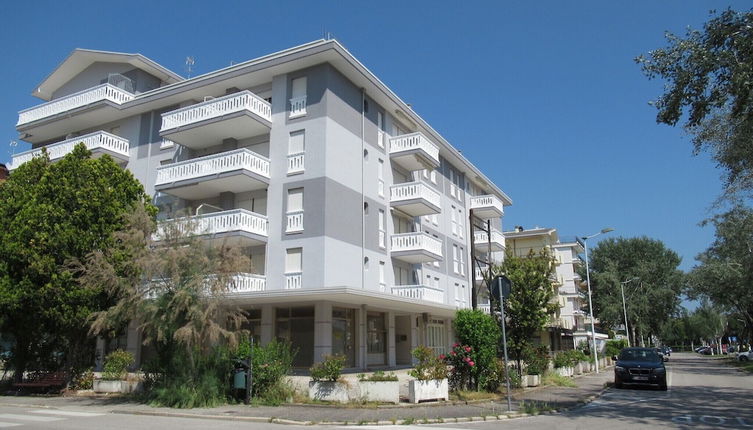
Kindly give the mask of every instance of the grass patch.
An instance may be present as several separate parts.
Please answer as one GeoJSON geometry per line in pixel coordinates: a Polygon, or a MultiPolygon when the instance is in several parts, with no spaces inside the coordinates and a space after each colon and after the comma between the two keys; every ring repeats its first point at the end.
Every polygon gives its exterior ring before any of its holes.
{"type": "Polygon", "coordinates": [[[545,402],[527,401],[523,401],[520,405],[520,410],[525,413],[531,415],[537,415],[543,412],[554,410],[554,408],[545,402]]]}
{"type": "Polygon", "coordinates": [[[547,386],[554,386],[575,388],[577,385],[570,377],[562,376],[553,372],[546,372],[542,377],[542,385],[547,386]]]}
{"type": "Polygon", "coordinates": [[[492,393],[483,391],[463,390],[458,391],[450,392],[450,399],[460,401],[487,400],[491,400],[499,398],[499,395],[496,393],[492,393]]]}
{"type": "Polygon", "coordinates": [[[749,361],[740,361],[736,359],[732,358],[728,358],[728,363],[733,366],[739,368],[748,373],[753,373],[753,361],[747,360],[749,361]]]}

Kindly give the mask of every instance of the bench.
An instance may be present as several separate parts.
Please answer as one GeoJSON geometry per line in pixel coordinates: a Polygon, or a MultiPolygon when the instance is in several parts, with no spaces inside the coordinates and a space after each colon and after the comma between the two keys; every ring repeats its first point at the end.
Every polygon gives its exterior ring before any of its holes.
{"type": "Polygon", "coordinates": [[[67,383],[68,378],[67,372],[60,371],[58,372],[47,372],[39,373],[29,378],[22,382],[13,384],[14,387],[19,389],[19,391],[23,389],[39,389],[48,392],[53,389],[57,389],[58,391],[64,387],[67,383]]]}

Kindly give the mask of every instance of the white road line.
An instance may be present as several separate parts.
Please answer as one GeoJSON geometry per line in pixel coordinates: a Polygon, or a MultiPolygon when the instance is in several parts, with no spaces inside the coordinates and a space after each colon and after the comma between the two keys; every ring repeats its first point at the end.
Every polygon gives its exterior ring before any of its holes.
{"type": "Polygon", "coordinates": [[[0,419],[4,419],[24,421],[48,422],[64,420],[65,418],[54,417],[38,416],[29,415],[11,414],[0,414],[0,419]]]}
{"type": "Polygon", "coordinates": [[[106,415],[103,413],[83,412],[69,411],[49,409],[41,409],[39,410],[33,410],[28,412],[38,414],[55,415],[77,417],[93,417],[106,415]]]}
{"type": "Polygon", "coordinates": [[[5,428],[19,426],[23,424],[18,423],[0,422],[0,428],[5,428]]]}

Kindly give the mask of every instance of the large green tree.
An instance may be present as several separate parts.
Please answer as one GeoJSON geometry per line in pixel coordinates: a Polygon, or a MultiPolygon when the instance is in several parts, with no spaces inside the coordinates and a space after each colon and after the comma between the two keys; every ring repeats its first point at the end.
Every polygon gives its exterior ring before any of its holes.
{"type": "Polygon", "coordinates": [[[665,92],[653,103],[658,110],[656,122],[674,126],[683,120],[685,128],[692,134],[696,153],[707,149],[725,173],[726,194],[730,197],[753,191],[753,124],[753,11],[742,12],[727,10],[718,14],[712,11],[712,17],[704,26],[702,31],[688,29],[685,38],[666,32],[667,46],[637,57],[636,61],[649,79],[659,78],[666,81],[665,92]]]}
{"type": "MultiPolygon", "coordinates": [[[[521,361],[532,346],[532,338],[542,330],[550,319],[551,315],[558,311],[560,305],[551,302],[555,295],[555,290],[552,280],[554,268],[554,261],[548,251],[545,249],[537,253],[532,250],[526,257],[518,257],[508,253],[502,265],[495,268],[494,272],[498,274],[505,274],[512,282],[512,288],[509,298],[504,302],[507,325],[507,333],[508,347],[512,356],[517,362],[520,370],[521,361]]],[[[492,309],[496,309],[500,306],[493,302],[492,309]]]]}
{"type": "Polygon", "coordinates": [[[82,258],[93,250],[109,247],[112,243],[112,233],[122,227],[122,215],[140,203],[150,206],[142,185],[128,171],[121,168],[108,156],[94,159],[83,144],[78,144],[72,152],[56,163],[50,163],[46,153],[22,165],[11,174],[8,180],[0,185],[0,332],[12,336],[15,342],[10,363],[15,370],[16,378],[20,378],[29,365],[44,367],[75,366],[94,357],[87,322],[92,313],[107,305],[107,298],[100,289],[80,288],[76,275],[64,267],[68,260],[82,258]]]}
{"type": "Polygon", "coordinates": [[[708,298],[714,303],[731,311],[744,321],[748,338],[753,340],[753,251],[753,210],[743,206],[737,206],[727,212],[714,217],[707,222],[715,226],[715,239],[709,248],[697,257],[700,264],[695,267],[691,273],[688,284],[688,294],[694,298],[708,298]]]}
{"type": "Polygon", "coordinates": [[[595,316],[607,327],[613,327],[623,323],[624,318],[621,289],[621,283],[632,280],[624,286],[629,328],[632,345],[642,344],[645,336],[653,334],[658,335],[663,325],[675,312],[680,303],[680,299],[683,286],[683,273],[678,269],[681,259],[675,252],[667,248],[661,241],[644,237],[638,238],[612,238],[601,241],[590,254],[589,266],[591,273],[592,298],[595,316]]]}

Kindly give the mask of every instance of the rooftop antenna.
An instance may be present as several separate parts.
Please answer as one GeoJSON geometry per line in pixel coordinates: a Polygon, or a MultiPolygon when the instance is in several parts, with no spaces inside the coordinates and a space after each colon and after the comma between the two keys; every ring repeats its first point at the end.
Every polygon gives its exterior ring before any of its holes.
{"type": "Polygon", "coordinates": [[[187,77],[190,78],[192,73],[194,64],[195,64],[195,60],[193,56],[187,56],[185,61],[186,67],[187,77]]]}

